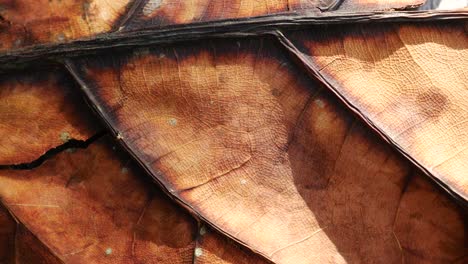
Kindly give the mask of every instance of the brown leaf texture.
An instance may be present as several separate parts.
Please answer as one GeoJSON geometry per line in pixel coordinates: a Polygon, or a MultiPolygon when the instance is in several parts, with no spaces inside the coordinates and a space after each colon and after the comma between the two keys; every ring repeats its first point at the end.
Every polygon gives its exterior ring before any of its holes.
{"type": "Polygon", "coordinates": [[[420,175],[416,175],[410,181],[406,190],[402,195],[400,202],[400,206],[395,217],[394,230],[395,236],[402,248],[404,263],[466,263],[468,260],[467,216],[467,212],[456,207],[446,194],[432,184],[424,177],[420,175]]]}
{"type": "Polygon", "coordinates": [[[19,264],[27,263],[50,264],[59,264],[63,263],[60,259],[49,250],[37,237],[21,224],[19,224],[16,229],[15,238],[15,261],[11,263],[21,263],[19,264]]]}
{"type": "Polygon", "coordinates": [[[64,71],[55,69],[46,69],[31,73],[27,71],[20,71],[13,73],[3,74],[0,78],[0,165],[5,166],[32,162],[51,149],[62,145],[71,140],[85,141],[98,131],[100,126],[92,115],[86,110],[87,106],[73,81],[64,71]]]}
{"type": "MultiPolygon", "coordinates": [[[[152,184],[146,181],[141,170],[137,169],[126,155],[119,150],[111,140],[105,138],[95,142],[84,151],[68,147],[56,156],[47,156],[44,164],[29,170],[18,170],[14,166],[0,169],[0,198],[10,211],[0,207],[0,263],[192,263],[195,250],[195,220],[177,207],[152,184]],[[14,219],[9,215],[14,213],[14,219]]],[[[37,145],[48,146],[50,139],[41,135],[51,135],[58,130],[55,123],[68,125],[73,124],[76,131],[93,131],[94,121],[76,89],[71,90],[73,80],[65,78],[61,72],[35,72],[28,77],[19,74],[7,79],[2,99],[9,112],[5,112],[6,129],[0,129],[3,136],[14,135],[18,138],[33,137],[37,145]],[[14,133],[10,124],[18,126],[14,133]],[[35,109],[43,109],[38,114],[35,109]]],[[[9,151],[2,154],[5,158],[10,152],[24,158],[22,151],[29,151],[32,159],[38,160],[39,152],[31,148],[31,143],[18,140],[9,146],[9,151]]],[[[240,250],[246,259],[254,254],[233,246],[229,251],[235,256],[240,250]]],[[[208,251],[205,245],[198,245],[206,252],[211,252],[221,261],[225,258],[212,248],[208,251]]],[[[213,233],[209,236],[220,241],[229,246],[219,235],[213,233]]]]}
{"type": "Polygon", "coordinates": [[[141,3],[136,9],[132,17],[129,17],[124,26],[125,29],[131,29],[155,27],[162,27],[171,25],[186,24],[218,20],[223,19],[242,18],[260,16],[284,13],[306,12],[319,13],[329,11],[355,12],[413,8],[423,4],[425,0],[388,0],[380,1],[358,0],[274,0],[266,1],[244,0],[196,0],[192,1],[174,0],[165,1],[158,0],[141,1],[141,3]]]}
{"type": "Polygon", "coordinates": [[[13,263],[14,257],[14,243],[15,237],[16,223],[4,206],[0,206],[0,263],[13,263]]]}
{"type": "MultiPolygon", "coordinates": [[[[16,242],[16,247],[37,248],[42,246],[42,250],[34,250],[38,256],[50,255],[65,263],[192,263],[194,249],[196,226],[194,220],[165,197],[140,176],[142,172],[134,167],[127,156],[119,153],[108,138],[103,138],[83,150],[65,151],[52,158],[39,167],[32,170],[0,170],[0,196],[3,203],[27,229],[19,234],[30,232],[43,244],[25,239],[20,239],[20,243],[16,242]]],[[[19,263],[36,263],[36,256],[29,254],[19,263]]]]}
{"type": "Polygon", "coordinates": [[[326,31],[299,31],[286,34],[294,46],[289,48],[310,70],[330,87],[360,115],[415,163],[449,190],[461,196],[463,200],[468,200],[468,138],[467,132],[468,104],[468,39],[465,20],[460,22],[390,25],[386,28],[376,25],[357,25],[337,28],[333,27],[326,31]]]}
{"type": "Polygon", "coordinates": [[[266,1],[248,0],[194,0],[190,1],[180,0],[116,0],[110,1],[100,0],[0,0],[0,51],[18,50],[22,48],[38,46],[45,44],[61,44],[80,39],[88,39],[96,36],[118,31],[170,26],[228,19],[245,18],[285,13],[308,12],[318,14],[322,12],[337,11],[353,12],[397,9],[401,10],[412,9],[423,4],[425,0],[390,0],[380,1],[358,0],[270,0],[266,1]]]}
{"type": "Polygon", "coordinates": [[[232,263],[241,264],[266,264],[271,263],[258,255],[254,255],[251,251],[247,251],[231,240],[221,235],[205,225],[202,225],[199,230],[196,242],[196,247],[194,253],[194,264],[228,264],[232,263]]]}
{"type": "MultiPolygon", "coordinates": [[[[328,91],[309,79],[284,56],[282,51],[270,39],[260,40],[239,40],[193,43],[165,48],[145,48],[126,53],[104,55],[69,62],[68,66],[81,85],[91,104],[126,148],[153,177],[178,201],[219,230],[276,263],[347,262],[377,262],[380,258],[392,263],[404,260],[408,246],[396,238],[394,228],[397,211],[413,170],[407,163],[360,121],[348,113],[328,91]]],[[[453,239],[450,233],[441,232],[441,240],[454,239],[448,250],[437,251],[446,259],[455,260],[464,254],[465,233],[453,239]]],[[[460,212],[450,203],[454,219],[448,229],[458,232],[465,227],[461,221],[460,212]]],[[[422,247],[422,254],[433,255],[435,251],[422,247]]]]}
{"type": "Polygon", "coordinates": [[[62,43],[74,39],[86,37],[106,32],[111,30],[113,26],[126,11],[130,0],[113,0],[111,1],[101,0],[5,0],[0,0],[0,50],[16,49],[22,47],[46,43],[62,43]]]}

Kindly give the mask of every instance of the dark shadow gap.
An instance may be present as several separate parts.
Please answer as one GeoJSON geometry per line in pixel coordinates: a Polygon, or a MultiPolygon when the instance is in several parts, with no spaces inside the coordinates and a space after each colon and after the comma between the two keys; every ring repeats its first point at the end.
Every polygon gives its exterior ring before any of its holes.
{"type": "Polygon", "coordinates": [[[8,164],[0,165],[0,170],[30,170],[35,168],[43,164],[47,160],[66,150],[77,149],[85,149],[91,144],[102,137],[107,134],[107,130],[102,130],[86,140],[81,140],[71,139],[63,144],[51,149],[50,149],[34,161],[26,163],[14,164],[8,164]]]}

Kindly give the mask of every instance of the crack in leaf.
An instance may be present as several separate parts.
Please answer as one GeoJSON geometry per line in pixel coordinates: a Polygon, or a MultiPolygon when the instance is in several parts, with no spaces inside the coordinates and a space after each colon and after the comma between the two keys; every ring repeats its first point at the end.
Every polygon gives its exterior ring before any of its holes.
{"type": "Polygon", "coordinates": [[[47,151],[42,155],[36,159],[30,162],[17,164],[0,164],[0,170],[30,170],[40,166],[47,160],[51,158],[64,151],[72,149],[84,149],[94,142],[102,137],[108,133],[104,130],[97,133],[89,138],[85,140],[81,140],[71,139],[64,143],[54,148],[52,148],[47,151]]]}

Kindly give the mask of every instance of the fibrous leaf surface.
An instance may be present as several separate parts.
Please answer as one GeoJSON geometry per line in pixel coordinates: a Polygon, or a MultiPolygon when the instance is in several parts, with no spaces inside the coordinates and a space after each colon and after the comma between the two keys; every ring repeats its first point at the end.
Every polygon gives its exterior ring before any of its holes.
{"type": "Polygon", "coordinates": [[[58,147],[70,141],[85,141],[100,130],[100,125],[91,114],[76,85],[65,71],[52,68],[45,70],[21,71],[0,75],[0,167],[4,167],[32,162],[51,149],[58,147]]]}
{"type": "Polygon", "coordinates": [[[439,23],[390,25],[385,28],[374,25],[362,25],[334,28],[322,32],[316,31],[300,31],[288,33],[292,53],[304,63],[314,75],[321,79],[362,117],[416,164],[442,184],[445,188],[466,200],[468,196],[468,150],[468,137],[465,132],[468,128],[466,121],[468,117],[467,85],[468,81],[468,36],[466,30],[466,22],[461,21],[452,23],[439,23]]]}
{"type": "MultiPolygon", "coordinates": [[[[210,41],[170,47],[159,47],[140,49],[117,55],[102,54],[95,58],[85,58],[69,62],[69,67],[96,110],[127,149],[140,163],[175,199],[219,230],[269,259],[279,263],[304,263],[328,261],[338,262],[376,259],[384,255],[393,262],[401,261],[403,250],[394,233],[393,228],[401,197],[413,172],[410,165],[403,160],[362,123],[346,111],[329,92],[310,79],[289,61],[280,47],[265,39],[256,41],[210,41]]],[[[462,246],[452,252],[459,257],[462,246]]]]}

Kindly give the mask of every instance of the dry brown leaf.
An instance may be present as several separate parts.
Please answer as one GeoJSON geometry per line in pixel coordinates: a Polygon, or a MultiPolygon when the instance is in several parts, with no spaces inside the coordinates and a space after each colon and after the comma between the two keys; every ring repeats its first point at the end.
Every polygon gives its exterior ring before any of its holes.
{"type": "Polygon", "coordinates": [[[85,141],[96,133],[100,126],[86,108],[88,108],[76,86],[64,71],[52,69],[46,69],[32,73],[25,71],[0,75],[0,165],[4,166],[32,162],[51,149],[61,145],[72,139],[76,140],[85,141]]]}
{"type": "Polygon", "coordinates": [[[59,264],[63,263],[59,258],[42,243],[37,237],[21,224],[18,224],[15,233],[15,261],[10,263],[21,264],[28,264],[32,263],[37,264],[59,264]]]}
{"type": "MultiPolygon", "coordinates": [[[[223,235],[204,227],[195,234],[195,221],[143,179],[145,173],[133,166],[128,157],[116,150],[108,138],[96,142],[85,150],[70,149],[54,157],[43,153],[71,139],[86,140],[97,132],[71,80],[63,73],[40,71],[27,77],[24,72],[1,78],[0,87],[0,169],[0,187],[0,197],[18,223],[0,210],[0,260],[31,263],[268,263],[265,259],[233,243],[228,237],[233,238],[269,259],[279,263],[343,262],[388,263],[465,263],[467,249],[466,214],[360,121],[350,114],[330,92],[305,76],[305,72],[293,65],[272,37],[251,40],[219,40],[121,51],[69,61],[68,65],[96,111],[132,155],[178,202],[219,230],[223,235]],[[34,170],[23,171],[8,165],[33,161],[39,157],[48,161],[34,170]]],[[[367,121],[427,173],[442,180],[442,185],[466,198],[464,154],[464,92],[466,75],[466,23],[456,22],[436,25],[383,25],[324,27],[286,34],[294,45],[279,32],[275,32],[294,55],[367,121]]],[[[256,1],[250,0],[196,1],[125,0],[113,1],[0,1],[0,50],[10,51],[27,46],[26,53],[17,55],[19,59],[37,56],[33,52],[50,47],[54,56],[61,56],[68,46],[37,46],[91,37],[84,44],[107,39],[108,32],[117,30],[113,36],[125,36],[125,30],[138,30],[166,26],[178,29],[177,25],[202,22],[284,13],[307,12],[313,16],[327,16],[327,12],[410,9],[422,4],[423,0],[328,0],[256,1]]]]}
{"type": "MultiPolygon", "coordinates": [[[[17,226],[7,211],[1,207],[0,216],[0,263],[79,263],[96,262],[127,263],[131,260],[137,263],[192,263],[195,243],[194,238],[195,229],[194,221],[154,189],[153,185],[141,179],[142,172],[135,168],[125,155],[116,153],[115,147],[107,140],[102,140],[86,150],[69,149],[55,157],[49,157],[42,166],[28,171],[10,169],[0,171],[0,196],[21,224],[17,226]],[[46,200],[53,200],[55,204],[47,204],[46,200]]],[[[0,132],[20,138],[30,137],[35,139],[37,144],[48,146],[50,140],[47,136],[58,130],[55,124],[72,126],[76,131],[93,131],[91,123],[94,119],[89,116],[77,90],[72,90],[72,80],[66,78],[57,73],[46,74],[39,72],[29,77],[22,75],[15,75],[5,80],[2,100],[7,103],[4,108],[5,129],[0,132]],[[14,125],[20,126],[12,133],[14,125]],[[35,109],[44,109],[40,114],[35,109]]],[[[9,153],[15,154],[15,158],[24,158],[20,151],[28,151],[34,161],[40,153],[31,148],[31,143],[16,139],[2,155],[7,158],[9,153]]],[[[236,248],[229,250],[235,254],[236,248]]],[[[70,138],[78,133],[71,133],[70,138]]],[[[64,140],[57,136],[56,140],[64,140]]]]}
{"type": "Polygon", "coordinates": [[[266,264],[271,263],[250,251],[246,250],[233,241],[223,236],[205,225],[202,225],[199,230],[196,242],[196,246],[194,256],[194,264],[228,264],[232,263],[239,264],[266,264]]]}
{"type": "Polygon", "coordinates": [[[23,258],[19,263],[35,263],[37,257],[46,257],[69,263],[192,263],[195,242],[194,238],[196,227],[193,219],[179,209],[162,194],[154,190],[153,185],[144,181],[140,171],[135,168],[126,156],[120,157],[112,147],[112,143],[107,139],[101,139],[85,150],[67,151],[61,153],[34,170],[0,170],[0,196],[3,203],[27,229],[17,232],[27,235],[16,242],[16,248],[26,253],[18,255],[23,258]],[[35,247],[34,254],[29,254],[26,248],[35,247]]]}
{"type": "Polygon", "coordinates": [[[409,9],[414,8],[423,4],[425,0],[381,0],[377,1],[373,0],[272,0],[266,1],[244,0],[196,0],[192,1],[174,0],[165,1],[159,0],[151,0],[143,2],[128,19],[124,29],[129,29],[158,27],[181,24],[185,24],[236,18],[243,18],[276,14],[310,12],[318,16],[322,12],[338,11],[351,12],[370,11],[394,9],[409,9]]]}
{"type": "Polygon", "coordinates": [[[322,12],[339,10],[349,12],[370,11],[394,9],[411,9],[424,3],[424,0],[387,0],[383,1],[367,0],[270,0],[266,1],[248,0],[194,0],[190,1],[180,0],[81,0],[77,1],[67,0],[0,0],[0,51],[7,51],[44,44],[63,43],[107,33],[131,29],[167,26],[237,18],[242,18],[283,13],[310,12],[318,14],[322,12]]]}
{"type": "Polygon", "coordinates": [[[104,0],[0,0],[0,50],[16,49],[27,46],[48,43],[61,43],[74,39],[86,37],[109,31],[118,23],[118,19],[127,11],[127,6],[131,0],[114,0],[110,1],[104,0]]]}
{"type": "Polygon", "coordinates": [[[394,232],[404,253],[402,259],[407,263],[468,263],[468,238],[467,234],[468,230],[468,220],[466,212],[451,201],[446,193],[444,193],[428,180],[420,174],[416,174],[410,181],[400,200],[400,206],[397,212],[394,225],[394,232]]]}
{"type": "Polygon", "coordinates": [[[15,237],[16,223],[4,206],[0,206],[0,263],[13,263],[15,250],[14,243],[15,237]]]}
{"type": "Polygon", "coordinates": [[[380,25],[363,25],[332,27],[325,31],[300,31],[287,34],[291,41],[300,50],[293,50],[308,67],[369,123],[426,172],[439,180],[444,187],[461,196],[464,200],[468,199],[468,136],[467,132],[468,104],[468,36],[466,30],[466,22],[460,22],[391,25],[384,28],[380,25]]]}
{"type": "MultiPolygon", "coordinates": [[[[307,78],[283,56],[280,50],[269,40],[259,41],[226,41],[208,42],[164,48],[140,49],[130,53],[115,54],[78,60],[69,65],[96,110],[126,147],[152,175],[178,200],[224,233],[277,263],[344,262],[375,262],[379,259],[386,259],[390,262],[400,262],[404,254],[394,234],[393,226],[401,195],[412,172],[411,167],[361,123],[343,109],[333,97],[307,78]]],[[[456,244],[447,259],[459,258],[461,245],[456,244]]]]}

